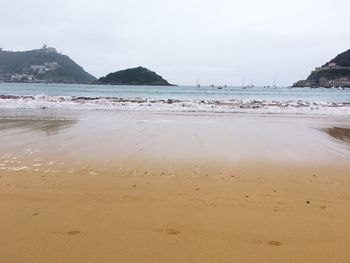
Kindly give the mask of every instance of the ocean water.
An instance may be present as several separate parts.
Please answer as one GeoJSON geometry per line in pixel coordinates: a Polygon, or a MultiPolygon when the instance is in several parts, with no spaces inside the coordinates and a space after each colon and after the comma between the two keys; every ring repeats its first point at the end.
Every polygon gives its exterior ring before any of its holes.
{"type": "Polygon", "coordinates": [[[143,86],[83,85],[53,84],[28,84],[0,83],[0,108],[43,109],[49,108],[76,109],[93,109],[172,112],[214,112],[237,113],[297,114],[326,115],[350,115],[350,89],[298,88],[269,88],[257,87],[253,88],[233,87],[225,87],[221,89],[210,87],[176,86],[167,87],[143,86]]]}

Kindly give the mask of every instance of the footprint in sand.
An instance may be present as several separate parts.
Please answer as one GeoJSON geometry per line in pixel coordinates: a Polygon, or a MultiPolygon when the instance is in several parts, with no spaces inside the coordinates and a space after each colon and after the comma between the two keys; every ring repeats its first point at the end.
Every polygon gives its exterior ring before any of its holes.
{"type": "Polygon", "coordinates": [[[176,235],[180,234],[180,231],[175,229],[166,229],[166,233],[170,235],[176,235]]]}
{"type": "Polygon", "coordinates": [[[280,246],[283,244],[281,242],[277,241],[268,241],[268,244],[272,246],[280,246]]]}
{"type": "Polygon", "coordinates": [[[170,235],[179,235],[181,232],[179,230],[175,229],[156,229],[155,232],[162,233],[166,233],[170,235]]]}
{"type": "Polygon", "coordinates": [[[70,235],[75,235],[73,236],[78,235],[80,234],[80,231],[69,231],[65,234],[70,235]]]}

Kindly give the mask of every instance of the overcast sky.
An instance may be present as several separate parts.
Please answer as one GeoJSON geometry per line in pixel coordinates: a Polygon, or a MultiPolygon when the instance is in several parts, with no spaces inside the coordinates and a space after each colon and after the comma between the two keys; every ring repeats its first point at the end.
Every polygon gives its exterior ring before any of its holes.
{"type": "Polygon", "coordinates": [[[350,0],[162,0],[71,0],[67,1],[41,0],[0,0],[0,47],[9,50],[23,50],[39,48],[45,43],[68,55],[90,73],[98,77],[117,70],[142,65],[155,71],[172,83],[195,85],[198,74],[201,84],[217,84],[240,85],[244,76],[248,84],[252,78],[255,85],[272,84],[275,74],[279,85],[290,85],[295,81],[306,77],[314,67],[321,65],[340,53],[350,48],[350,0]]]}

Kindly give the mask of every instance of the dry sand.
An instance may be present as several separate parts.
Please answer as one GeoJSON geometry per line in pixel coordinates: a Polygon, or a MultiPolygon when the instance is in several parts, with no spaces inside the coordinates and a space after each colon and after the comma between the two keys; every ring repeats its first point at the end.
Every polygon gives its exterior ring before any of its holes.
{"type": "Polygon", "coordinates": [[[0,262],[249,262],[350,262],[350,226],[350,154],[348,142],[336,136],[331,137],[323,130],[350,123],[336,118],[287,118],[283,117],[243,116],[144,115],[129,113],[70,113],[66,116],[33,117],[6,112],[0,124],[1,145],[0,158],[0,262]]]}

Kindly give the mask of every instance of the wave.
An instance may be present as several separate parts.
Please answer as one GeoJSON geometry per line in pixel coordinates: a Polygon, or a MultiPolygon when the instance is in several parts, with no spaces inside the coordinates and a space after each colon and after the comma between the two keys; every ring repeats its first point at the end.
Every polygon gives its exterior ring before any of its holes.
{"type": "Polygon", "coordinates": [[[350,102],[309,101],[305,100],[288,100],[284,101],[268,100],[248,100],[234,99],[216,100],[212,99],[198,100],[164,99],[140,98],[102,97],[57,96],[41,95],[0,95],[0,108],[13,109],[74,109],[99,109],[122,110],[145,111],[186,112],[211,112],[234,113],[280,113],[303,114],[350,115],[350,102]]]}

